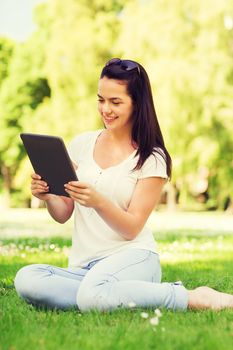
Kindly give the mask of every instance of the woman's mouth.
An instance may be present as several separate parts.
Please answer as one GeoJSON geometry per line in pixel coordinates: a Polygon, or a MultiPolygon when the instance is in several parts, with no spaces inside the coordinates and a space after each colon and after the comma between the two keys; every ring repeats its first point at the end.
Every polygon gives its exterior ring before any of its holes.
{"type": "Polygon", "coordinates": [[[119,117],[114,116],[116,117],[108,117],[104,116],[104,120],[107,122],[111,122],[118,118],[119,117]]]}

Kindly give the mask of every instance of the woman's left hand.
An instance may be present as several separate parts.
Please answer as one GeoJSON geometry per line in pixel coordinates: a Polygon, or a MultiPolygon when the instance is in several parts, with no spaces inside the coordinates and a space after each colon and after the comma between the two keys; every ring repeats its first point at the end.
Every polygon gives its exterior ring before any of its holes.
{"type": "Polygon", "coordinates": [[[98,192],[91,186],[89,184],[78,181],[72,181],[67,184],[63,185],[65,186],[65,190],[73,200],[82,205],[86,207],[91,207],[95,209],[96,209],[100,206],[103,199],[103,196],[98,192]]]}

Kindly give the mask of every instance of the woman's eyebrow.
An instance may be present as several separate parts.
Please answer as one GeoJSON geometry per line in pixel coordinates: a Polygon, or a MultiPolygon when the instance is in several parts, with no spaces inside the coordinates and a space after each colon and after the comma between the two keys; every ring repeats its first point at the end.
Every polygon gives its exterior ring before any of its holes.
{"type": "MultiPolygon", "coordinates": [[[[123,100],[119,97],[112,97],[108,99],[111,100],[117,100],[115,99],[119,100],[123,100]]],[[[99,98],[104,99],[101,95],[97,94],[97,95],[99,98]]]]}

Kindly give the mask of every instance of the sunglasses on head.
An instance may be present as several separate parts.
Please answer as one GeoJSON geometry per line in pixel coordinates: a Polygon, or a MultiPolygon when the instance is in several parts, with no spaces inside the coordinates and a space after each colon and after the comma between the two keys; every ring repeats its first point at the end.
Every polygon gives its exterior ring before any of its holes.
{"type": "Polygon", "coordinates": [[[105,64],[105,67],[110,66],[108,65],[116,64],[121,66],[124,70],[129,71],[136,69],[137,69],[139,76],[140,74],[140,69],[139,65],[135,62],[130,60],[122,60],[118,58],[114,58],[110,60],[105,64]]]}

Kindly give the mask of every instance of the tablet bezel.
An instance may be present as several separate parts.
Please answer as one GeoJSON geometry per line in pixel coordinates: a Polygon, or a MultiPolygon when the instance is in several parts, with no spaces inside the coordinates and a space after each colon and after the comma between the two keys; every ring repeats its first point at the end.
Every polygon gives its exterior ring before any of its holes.
{"type": "Polygon", "coordinates": [[[20,136],[35,173],[41,176],[42,180],[47,181],[49,188],[49,193],[69,197],[64,188],[64,184],[70,181],[78,181],[78,179],[74,168],[63,140],[61,137],[48,135],[29,133],[21,133],[20,136]]]}

